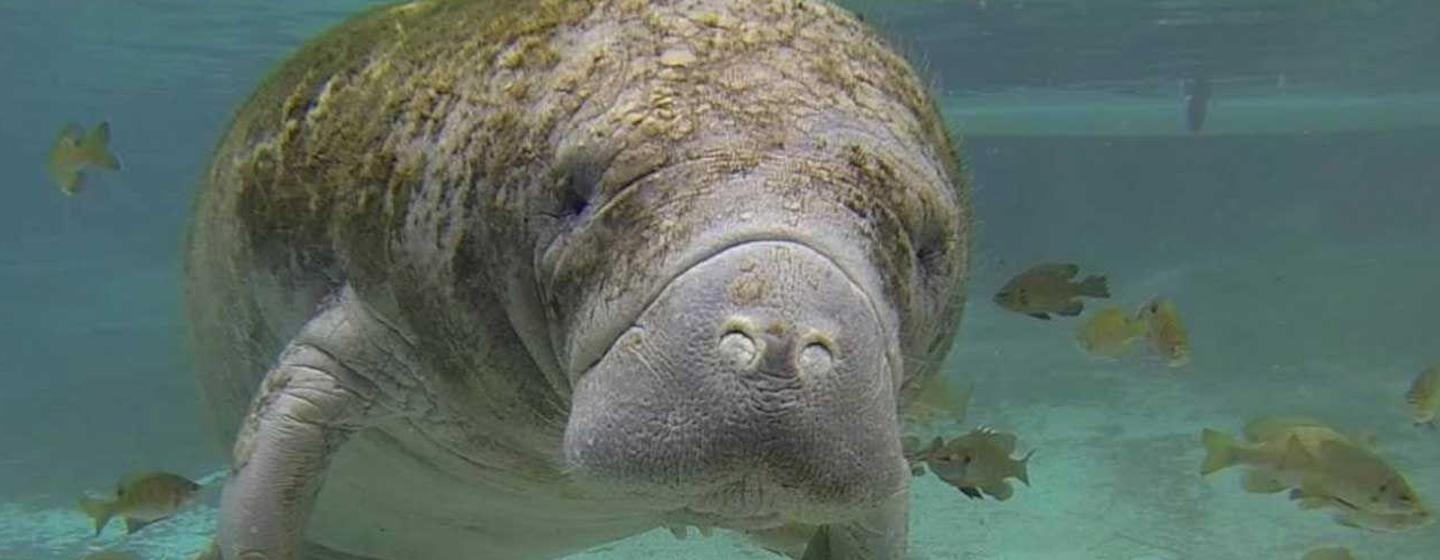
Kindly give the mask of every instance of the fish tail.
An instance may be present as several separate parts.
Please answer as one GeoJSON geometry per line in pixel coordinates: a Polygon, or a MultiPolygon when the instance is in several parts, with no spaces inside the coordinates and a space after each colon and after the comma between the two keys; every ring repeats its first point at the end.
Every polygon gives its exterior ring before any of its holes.
{"type": "Polygon", "coordinates": [[[1035,449],[1030,449],[1023,458],[1019,460],[1017,464],[1015,478],[1019,480],[1023,483],[1028,486],[1030,485],[1028,477],[1028,462],[1035,453],[1035,449]]]}
{"type": "Polygon", "coordinates": [[[1102,275],[1092,275],[1085,278],[1079,283],[1078,290],[1080,295],[1101,298],[1109,298],[1110,294],[1106,277],[1102,275]]]}
{"type": "Polygon", "coordinates": [[[1232,436],[1207,428],[1202,431],[1202,441],[1207,453],[1201,467],[1201,475],[1206,475],[1236,464],[1235,442],[1232,436]]]}
{"type": "Polygon", "coordinates": [[[79,504],[82,511],[93,520],[95,529],[95,535],[98,536],[111,518],[114,512],[113,508],[114,504],[113,502],[82,498],[79,504]]]}
{"type": "Polygon", "coordinates": [[[86,161],[104,169],[113,170],[120,170],[120,162],[113,152],[109,150],[110,134],[110,127],[108,122],[102,122],[86,135],[82,142],[81,147],[86,161]]]}

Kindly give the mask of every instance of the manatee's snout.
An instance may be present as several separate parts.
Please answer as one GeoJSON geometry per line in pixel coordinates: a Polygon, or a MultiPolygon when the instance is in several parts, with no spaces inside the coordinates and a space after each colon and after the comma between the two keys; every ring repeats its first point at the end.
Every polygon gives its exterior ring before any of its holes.
{"type": "Polygon", "coordinates": [[[646,501],[724,521],[781,517],[822,522],[853,514],[861,506],[877,503],[901,490],[908,475],[898,444],[892,334],[884,331],[876,300],[850,279],[836,262],[808,246],[790,242],[751,242],[731,247],[685,270],[666,286],[639,318],[577,382],[565,443],[566,460],[580,481],[646,497],[646,501]]]}

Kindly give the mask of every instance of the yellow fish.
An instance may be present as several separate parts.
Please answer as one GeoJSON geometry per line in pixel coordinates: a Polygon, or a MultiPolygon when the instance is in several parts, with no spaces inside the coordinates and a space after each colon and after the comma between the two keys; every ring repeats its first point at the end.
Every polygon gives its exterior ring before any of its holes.
{"type": "Polygon", "coordinates": [[[120,170],[120,162],[109,149],[110,127],[108,122],[102,122],[86,134],[80,126],[74,123],[69,123],[64,126],[51,149],[47,164],[47,170],[51,178],[67,196],[73,196],[83,185],[85,168],[92,167],[109,170],[120,170]]]}
{"type": "Polygon", "coordinates": [[[927,449],[910,452],[918,460],[922,460],[936,476],[971,498],[982,499],[982,493],[1001,501],[1009,499],[1013,493],[1013,489],[1006,479],[1012,477],[1028,485],[1028,461],[1034,453],[1033,449],[1020,459],[1012,458],[1017,442],[1015,434],[1000,433],[981,426],[965,435],[946,442],[937,437],[927,449]]]}
{"type": "Polygon", "coordinates": [[[1078,282],[1072,282],[1079,270],[1077,265],[1066,263],[1048,263],[1037,265],[1010,279],[994,297],[994,301],[1003,308],[1040,319],[1049,320],[1051,313],[1067,316],[1077,316],[1083,311],[1083,305],[1080,296],[1106,298],[1110,296],[1105,276],[1092,275],[1078,282]]]}
{"type": "Polygon", "coordinates": [[[161,472],[149,472],[130,476],[122,480],[117,486],[115,499],[106,501],[82,498],[80,502],[81,509],[94,520],[95,534],[99,535],[110,519],[118,514],[125,519],[127,535],[133,533],[152,523],[168,518],[192,500],[200,489],[200,485],[182,476],[161,472]]]}
{"type": "Polygon", "coordinates": [[[1143,305],[1137,313],[1135,318],[1144,322],[1147,328],[1147,336],[1153,348],[1166,362],[1169,367],[1182,367],[1190,362],[1190,346],[1187,332],[1180,320],[1178,311],[1171,300],[1163,298],[1155,298],[1143,305]]]}
{"type": "Polygon", "coordinates": [[[1324,547],[1311,550],[1305,553],[1301,560],[1355,560],[1350,551],[1344,547],[1335,546],[1333,547],[1324,547]]]}
{"type": "Polygon", "coordinates": [[[1342,524],[1370,526],[1378,524],[1407,525],[1430,515],[1418,496],[1403,477],[1366,446],[1328,427],[1309,419],[1276,417],[1257,420],[1245,428],[1246,442],[1238,442],[1228,435],[1208,429],[1202,431],[1202,438],[1207,454],[1201,468],[1202,476],[1237,464],[1251,467],[1244,477],[1244,487],[1250,492],[1271,493],[1291,488],[1291,497],[1307,509],[1325,507],[1337,511],[1336,520],[1342,524]]]}
{"type": "Polygon", "coordinates": [[[1424,423],[1434,429],[1436,417],[1440,412],[1440,365],[1436,365],[1418,374],[1406,394],[1406,401],[1409,406],[1411,418],[1417,426],[1424,423]]]}
{"type": "Polygon", "coordinates": [[[1120,358],[1131,352],[1133,343],[1147,334],[1147,323],[1130,317],[1126,312],[1116,307],[1108,307],[1096,313],[1078,327],[1076,333],[1076,341],[1082,349],[1093,356],[1114,359],[1120,358]]]}

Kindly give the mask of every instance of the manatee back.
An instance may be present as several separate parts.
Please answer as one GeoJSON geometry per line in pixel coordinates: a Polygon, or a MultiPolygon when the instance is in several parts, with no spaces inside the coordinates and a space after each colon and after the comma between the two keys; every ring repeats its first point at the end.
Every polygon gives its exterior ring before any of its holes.
{"type": "MultiPolygon", "coordinates": [[[[551,0],[435,0],[369,10],[308,43],[269,75],[237,112],[215,153],[194,206],[186,248],[186,300],[192,348],[210,413],[222,442],[229,443],[247,408],[257,383],[283,347],[328,295],[345,283],[387,284],[396,265],[394,244],[413,215],[421,185],[446,172],[454,179],[477,173],[475,167],[455,169],[437,165],[438,142],[449,135],[445,118],[461,102],[463,82],[481,80],[501,51],[519,35],[538,32],[584,17],[588,3],[551,0]]],[[[508,154],[495,153],[488,159],[477,159],[472,166],[493,165],[508,154]]]]}

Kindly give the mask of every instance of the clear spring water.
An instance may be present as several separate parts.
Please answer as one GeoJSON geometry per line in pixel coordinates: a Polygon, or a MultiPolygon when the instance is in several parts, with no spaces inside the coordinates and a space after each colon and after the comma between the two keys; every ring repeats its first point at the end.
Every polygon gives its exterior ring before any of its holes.
{"type": "MultiPolygon", "coordinates": [[[[1409,425],[1401,396],[1414,374],[1440,359],[1440,65],[1440,4],[1429,0],[920,0],[849,3],[880,28],[929,76],[975,174],[977,229],[970,302],[947,375],[977,387],[969,421],[1019,433],[1022,448],[1037,449],[1028,486],[1008,502],[970,501],[928,475],[913,483],[912,557],[940,559],[1294,559],[1313,546],[1345,543],[1362,559],[1426,559],[1440,552],[1440,525],[1386,535],[1343,527],[1278,497],[1244,494],[1233,473],[1199,478],[1200,427],[1231,431],[1258,414],[1303,413],[1377,436],[1380,449],[1432,503],[1440,503],[1440,434],[1409,425]],[[1157,294],[1176,300],[1192,333],[1193,364],[1179,373],[1141,362],[1096,362],[1072,343],[1073,321],[1044,323],[1000,310],[988,298],[1012,273],[1041,260],[1070,260],[1109,275],[1115,303],[1129,307],[1157,294]],[[1184,132],[1179,81],[1200,73],[1210,77],[1216,93],[1204,133],[1184,132]]],[[[0,487],[0,559],[70,559],[100,548],[130,550],[148,558],[186,558],[205,543],[213,522],[214,491],[180,517],[125,539],[114,527],[96,539],[73,505],[81,492],[107,490],[124,471],[161,468],[199,477],[222,467],[220,447],[207,438],[183,346],[178,252],[194,185],[228,117],[270,67],[310,36],[375,2],[355,0],[0,0],[0,186],[0,487]],[[124,171],[96,176],[82,196],[64,198],[43,175],[47,149],[64,121],[90,124],[108,118],[124,171]]],[[[662,530],[581,554],[590,558],[736,558],[766,555],[727,536],[677,541],[662,530]]]]}

